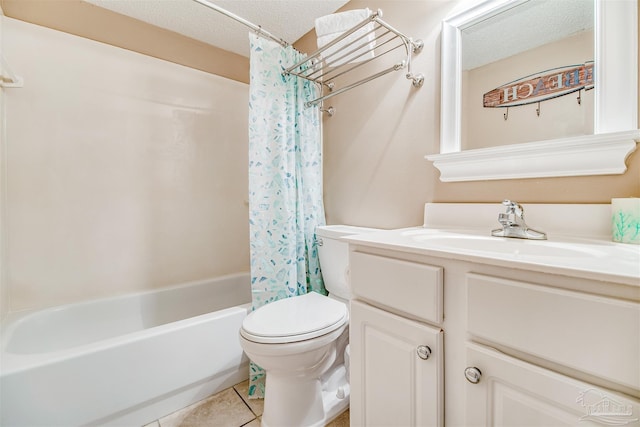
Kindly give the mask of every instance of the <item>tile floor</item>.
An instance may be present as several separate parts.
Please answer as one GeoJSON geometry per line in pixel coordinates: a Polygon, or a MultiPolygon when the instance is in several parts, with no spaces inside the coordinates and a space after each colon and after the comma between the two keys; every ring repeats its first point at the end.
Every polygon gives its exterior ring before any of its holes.
{"type": "MultiPolygon", "coordinates": [[[[248,384],[247,380],[201,401],[166,416],[143,427],[260,427],[260,420],[263,410],[263,399],[247,399],[248,384]]],[[[327,427],[349,427],[349,410],[327,425],[327,427]]]]}

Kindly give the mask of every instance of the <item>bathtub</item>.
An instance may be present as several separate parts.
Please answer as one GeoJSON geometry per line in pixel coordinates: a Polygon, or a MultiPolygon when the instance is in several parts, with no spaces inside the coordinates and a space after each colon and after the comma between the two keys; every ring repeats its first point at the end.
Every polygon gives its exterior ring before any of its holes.
{"type": "Polygon", "coordinates": [[[239,344],[238,331],[250,307],[250,280],[248,274],[238,274],[210,280],[189,283],[146,293],[116,297],[52,308],[23,315],[9,322],[3,332],[0,360],[0,426],[70,426],[93,425],[141,426],[248,378],[248,361],[239,344]]]}

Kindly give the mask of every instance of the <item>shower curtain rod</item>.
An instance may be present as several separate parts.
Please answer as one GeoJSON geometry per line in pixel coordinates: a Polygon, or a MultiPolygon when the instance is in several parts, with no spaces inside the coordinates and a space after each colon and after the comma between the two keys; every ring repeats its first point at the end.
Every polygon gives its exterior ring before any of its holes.
{"type": "Polygon", "coordinates": [[[289,43],[281,38],[275,36],[258,25],[256,25],[247,20],[236,15],[206,0],[192,0],[200,4],[216,11],[254,30],[257,34],[268,38],[278,43],[284,47],[291,45],[289,43]]]}

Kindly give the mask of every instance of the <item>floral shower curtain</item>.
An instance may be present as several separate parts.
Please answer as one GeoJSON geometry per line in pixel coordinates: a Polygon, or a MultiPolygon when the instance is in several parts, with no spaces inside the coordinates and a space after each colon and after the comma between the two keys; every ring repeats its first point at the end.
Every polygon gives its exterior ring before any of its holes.
{"type": "MultiPolygon", "coordinates": [[[[314,291],[326,295],[319,266],[315,234],[316,226],[325,224],[322,196],[322,176],[320,115],[318,107],[305,107],[304,103],[318,97],[318,89],[315,84],[295,76],[282,76],[283,70],[303,59],[303,55],[291,47],[284,46],[250,33],[251,53],[250,62],[249,141],[249,202],[252,308],[255,309],[273,301],[314,291]]],[[[264,397],[264,371],[252,362],[250,370],[249,397],[264,397]]]]}

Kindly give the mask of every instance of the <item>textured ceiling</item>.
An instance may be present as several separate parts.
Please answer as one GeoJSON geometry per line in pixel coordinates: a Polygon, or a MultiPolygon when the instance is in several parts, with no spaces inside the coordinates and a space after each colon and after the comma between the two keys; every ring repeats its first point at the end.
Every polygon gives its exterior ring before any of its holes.
{"type": "MultiPolygon", "coordinates": [[[[244,56],[249,56],[248,35],[250,29],[230,18],[191,0],[83,0],[89,3],[151,24],[244,56]]],[[[263,28],[278,37],[292,44],[314,27],[315,18],[332,13],[348,2],[348,0],[210,0],[215,4],[263,28]]]]}
{"type": "Polygon", "coordinates": [[[531,0],[508,10],[489,19],[484,20],[463,30],[463,69],[468,70],[508,57],[520,52],[544,45],[594,27],[594,9],[592,0],[531,0]]]}

